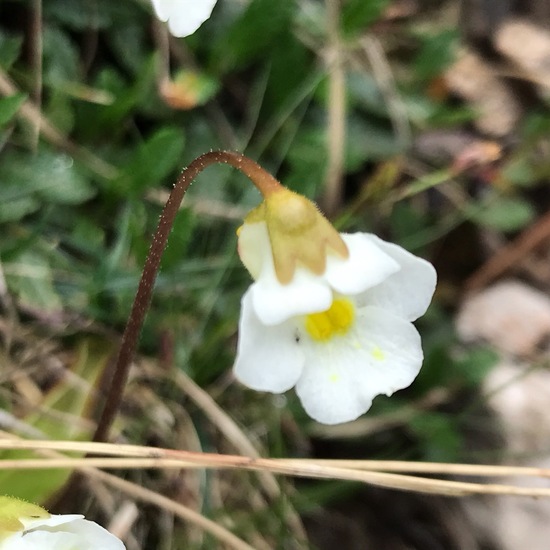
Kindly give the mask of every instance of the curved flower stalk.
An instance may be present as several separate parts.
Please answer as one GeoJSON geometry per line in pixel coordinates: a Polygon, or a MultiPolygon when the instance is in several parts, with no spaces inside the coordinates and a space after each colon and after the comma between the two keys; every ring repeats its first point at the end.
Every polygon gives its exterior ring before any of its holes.
{"type": "Polygon", "coordinates": [[[167,23],[172,36],[183,37],[193,34],[210,16],[217,0],[151,0],[158,18],[167,23]]]}
{"type": "Polygon", "coordinates": [[[354,420],[369,409],[375,396],[381,394],[389,395],[411,384],[420,370],[423,356],[419,334],[412,324],[428,307],[436,285],[436,274],[432,265],[394,244],[388,243],[371,234],[339,234],[307,199],[282,188],[267,196],[265,202],[249,214],[239,232],[239,251],[241,259],[255,280],[243,297],[237,355],[234,369],[237,379],[252,389],[280,394],[294,387],[307,413],[318,422],[333,424],[354,420]]]}
{"type": "Polygon", "coordinates": [[[121,550],[125,549],[124,544],[117,538],[102,527],[91,521],[85,520],[83,515],[51,515],[44,509],[36,505],[30,504],[11,497],[0,497],[0,550],[121,550]]]}

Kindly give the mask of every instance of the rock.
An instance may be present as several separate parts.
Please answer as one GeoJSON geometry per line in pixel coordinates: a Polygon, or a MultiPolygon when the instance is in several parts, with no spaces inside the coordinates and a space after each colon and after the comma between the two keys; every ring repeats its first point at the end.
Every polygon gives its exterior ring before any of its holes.
{"type": "Polygon", "coordinates": [[[547,295],[520,282],[510,280],[501,282],[477,294],[467,298],[458,315],[456,325],[459,336],[466,342],[479,341],[486,341],[501,351],[520,356],[525,356],[535,353],[538,347],[550,334],[550,299],[547,295]]]}

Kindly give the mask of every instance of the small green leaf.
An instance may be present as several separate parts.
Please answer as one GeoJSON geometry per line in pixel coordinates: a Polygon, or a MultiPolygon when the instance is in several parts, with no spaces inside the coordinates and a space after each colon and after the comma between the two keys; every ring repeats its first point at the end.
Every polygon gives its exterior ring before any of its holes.
{"type": "Polygon", "coordinates": [[[184,134],[180,128],[164,127],[151,136],[145,143],[140,146],[129,163],[124,168],[120,177],[116,180],[115,184],[122,193],[139,193],[146,189],[157,185],[167,176],[180,167],[184,144],[184,134]]]}
{"type": "Polygon", "coordinates": [[[518,197],[502,197],[489,204],[487,208],[477,212],[474,217],[479,224],[504,232],[510,232],[520,230],[534,220],[536,213],[530,202],[518,197]]]}
{"type": "Polygon", "coordinates": [[[466,355],[455,362],[455,366],[463,375],[468,383],[475,387],[479,386],[483,381],[491,369],[495,366],[499,359],[498,353],[493,349],[486,347],[476,347],[468,351],[466,355]]]}
{"type": "Polygon", "coordinates": [[[241,16],[232,26],[228,32],[219,38],[215,48],[221,65],[227,67],[243,66],[253,60],[263,58],[273,45],[277,42],[277,38],[288,30],[291,24],[291,19],[295,4],[290,0],[252,0],[241,16]]]}
{"type": "Polygon", "coordinates": [[[10,290],[16,294],[20,303],[35,309],[54,312],[62,309],[61,299],[54,288],[52,271],[48,261],[43,257],[39,251],[31,250],[26,250],[5,264],[5,275],[10,290]]]}
{"type": "Polygon", "coordinates": [[[9,70],[20,54],[22,43],[22,36],[12,36],[0,31],[0,66],[5,70],[9,70]]]}
{"type": "Polygon", "coordinates": [[[353,36],[365,30],[369,25],[377,20],[381,15],[383,11],[389,3],[389,0],[350,0],[343,5],[341,20],[341,26],[344,33],[349,36],[353,36]]]}
{"type": "Polygon", "coordinates": [[[5,97],[0,99],[0,126],[2,126],[9,122],[16,114],[23,103],[26,99],[28,95],[21,93],[5,97]]]}
{"type": "Polygon", "coordinates": [[[447,29],[436,34],[425,37],[423,45],[415,61],[414,66],[415,72],[419,80],[428,80],[440,75],[450,64],[454,58],[454,48],[458,39],[458,31],[455,29],[447,29]]]}
{"type": "Polygon", "coordinates": [[[5,154],[0,165],[0,188],[7,185],[12,201],[18,201],[31,197],[43,199],[48,202],[64,204],[79,204],[90,198],[95,192],[94,190],[77,170],[71,157],[46,150],[43,150],[33,156],[15,152],[5,154]]]}
{"type": "Polygon", "coordinates": [[[19,196],[19,191],[12,186],[7,186],[0,185],[0,223],[17,221],[29,214],[36,211],[40,208],[40,202],[35,198],[31,196],[19,196]]]}
{"type": "Polygon", "coordinates": [[[44,81],[52,85],[57,86],[68,81],[78,81],[80,76],[79,71],[78,51],[76,46],[70,38],[67,33],[58,28],[51,26],[44,28],[43,39],[44,71],[43,75],[44,81]]]}
{"type": "Polygon", "coordinates": [[[409,426],[421,441],[426,453],[425,459],[430,461],[449,462],[455,462],[459,459],[459,455],[462,445],[462,438],[451,417],[435,412],[423,412],[412,417],[409,423],[409,426]]]}

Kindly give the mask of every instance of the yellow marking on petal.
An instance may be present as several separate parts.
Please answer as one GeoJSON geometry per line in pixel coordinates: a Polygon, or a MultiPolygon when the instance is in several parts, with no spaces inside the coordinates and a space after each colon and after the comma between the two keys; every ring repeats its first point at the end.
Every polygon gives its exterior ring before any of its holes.
{"type": "Polygon", "coordinates": [[[348,332],[354,321],[355,317],[355,309],[351,300],[344,298],[336,298],[333,302],[330,308],[326,311],[307,315],[305,319],[305,327],[307,332],[314,340],[324,342],[329,340],[336,335],[344,335],[348,332]]]}
{"type": "Polygon", "coordinates": [[[376,346],[372,349],[371,354],[374,359],[378,361],[382,361],[385,359],[385,355],[381,348],[377,346],[376,346]]]}
{"type": "Polygon", "coordinates": [[[334,383],[339,381],[340,380],[340,376],[338,375],[339,374],[333,373],[329,375],[329,381],[334,383]]]}

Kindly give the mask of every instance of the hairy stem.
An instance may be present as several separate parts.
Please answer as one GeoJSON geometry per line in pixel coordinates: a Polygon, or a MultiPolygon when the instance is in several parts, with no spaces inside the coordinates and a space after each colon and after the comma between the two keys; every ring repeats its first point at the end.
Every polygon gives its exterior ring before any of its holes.
{"type": "Polygon", "coordinates": [[[132,308],[122,338],[111,379],[108,384],[106,397],[94,436],[92,441],[106,441],[111,427],[120,407],[130,368],[135,352],[145,317],[151,301],[152,292],[169,235],[183,198],[193,179],[208,166],[215,163],[226,163],[238,169],[249,177],[263,195],[267,196],[281,187],[280,183],[253,161],[238,153],[223,151],[214,151],[202,155],[195,159],[179,176],[161,214],[158,226],[150,246],[132,308]]]}

